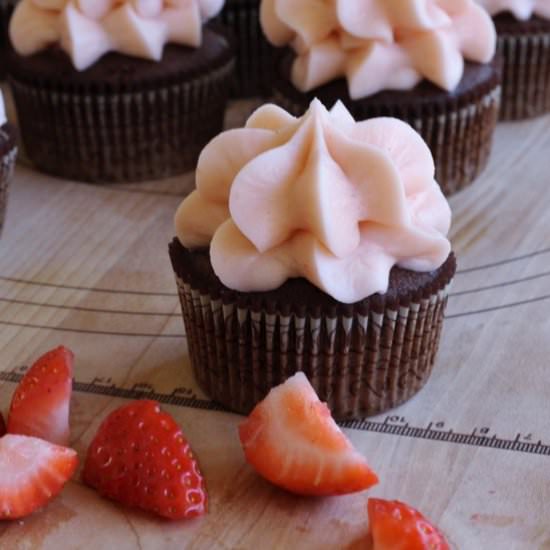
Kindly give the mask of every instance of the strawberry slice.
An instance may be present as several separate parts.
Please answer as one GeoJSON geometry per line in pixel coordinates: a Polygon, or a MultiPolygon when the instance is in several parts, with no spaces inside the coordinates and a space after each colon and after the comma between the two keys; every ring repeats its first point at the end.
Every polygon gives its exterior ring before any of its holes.
{"type": "Polygon", "coordinates": [[[326,404],[321,402],[304,374],[299,372],[281,385],[271,390],[265,399],[257,405],[250,415],[239,427],[239,435],[247,460],[259,474],[274,484],[294,493],[305,495],[334,495],[361,491],[379,482],[377,476],[369,467],[364,457],[356,451],[351,443],[335,423],[326,404]]]}
{"type": "Polygon", "coordinates": [[[102,423],[88,450],[83,475],[84,482],[98,490],[101,495],[127,505],[149,511],[170,519],[192,518],[205,514],[207,506],[207,497],[202,475],[191,449],[180,428],[169,414],[161,411],[157,402],[142,399],[116,409],[102,423]]]}
{"type": "Polygon", "coordinates": [[[12,398],[8,419],[7,433],[35,436],[60,445],[67,445],[70,437],[69,422],[69,411],[72,388],[72,378],[74,355],[69,349],[61,346],[46,353],[37,360],[25,375],[16,389],[12,398]]]}
{"type": "Polygon", "coordinates": [[[371,498],[368,502],[368,511],[370,530],[374,545],[372,550],[450,550],[450,546],[437,528],[424,518],[422,514],[405,503],[371,498]]]}
{"type": "Polygon", "coordinates": [[[0,439],[0,519],[14,519],[26,516],[44,505],[57,495],[73,474],[78,464],[77,453],[72,449],[52,444],[41,439],[25,436],[8,434],[0,439]]]}

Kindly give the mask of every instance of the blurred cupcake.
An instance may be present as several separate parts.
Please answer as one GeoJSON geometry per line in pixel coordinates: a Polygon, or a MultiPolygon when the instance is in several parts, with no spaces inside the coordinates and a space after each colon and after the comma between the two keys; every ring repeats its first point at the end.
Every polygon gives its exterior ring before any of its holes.
{"type": "Polygon", "coordinates": [[[3,229],[7,206],[9,186],[12,179],[16,161],[17,151],[14,129],[7,121],[2,93],[0,91],[0,236],[3,229]]]}
{"type": "Polygon", "coordinates": [[[493,17],[498,36],[498,51],[503,60],[502,81],[502,94],[500,118],[504,120],[515,120],[535,117],[550,111],[550,2],[546,0],[477,0],[493,17]]]}
{"type": "Polygon", "coordinates": [[[14,8],[18,0],[0,0],[0,78],[4,77],[6,73],[6,69],[7,55],[10,48],[8,36],[8,26],[14,8]]]}
{"type": "Polygon", "coordinates": [[[232,49],[225,36],[203,27],[203,22],[221,10],[223,0],[62,0],[46,3],[41,0],[21,0],[14,13],[10,26],[10,36],[16,52],[10,59],[10,81],[14,94],[22,139],[29,157],[38,169],[56,176],[86,181],[113,182],[153,179],[174,175],[192,168],[203,146],[222,129],[225,108],[233,67],[232,49]]]}
{"type": "Polygon", "coordinates": [[[266,39],[260,26],[259,15],[260,0],[227,0],[220,16],[220,20],[234,35],[236,42],[236,65],[234,87],[231,94],[237,98],[245,98],[257,96],[264,97],[271,96],[273,72],[273,48],[266,39]]]}
{"type": "Polygon", "coordinates": [[[410,398],[426,383],[433,366],[443,321],[448,288],[456,268],[447,235],[451,217],[449,206],[435,181],[433,159],[425,143],[411,127],[396,119],[382,118],[356,123],[341,102],[329,112],[317,99],[299,120],[274,105],[263,106],[250,117],[245,128],[222,133],[203,150],[197,168],[197,189],[180,206],[175,219],[176,237],[169,247],[178,286],[191,362],[199,383],[213,399],[238,412],[247,413],[273,387],[298,371],[304,371],[320,396],[338,419],[363,417],[387,410],[410,398]]]}
{"type": "Polygon", "coordinates": [[[485,166],[489,155],[497,116],[499,96],[499,72],[494,57],[496,42],[495,28],[486,12],[471,0],[408,0],[401,2],[346,0],[333,0],[323,3],[312,0],[299,0],[291,10],[288,0],[262,0],[261,13],[262,26],[268,38],[274,45],[291,47],[282,58],[274,83],[275,101],[296,116],[302,114],[315,96],[329,108],[340,98],[357,120],[380,116],[397,117],[410,123],[425,139],[435,159],[437,180],[446,194],[454,193],[473,181],[485,166]]]}

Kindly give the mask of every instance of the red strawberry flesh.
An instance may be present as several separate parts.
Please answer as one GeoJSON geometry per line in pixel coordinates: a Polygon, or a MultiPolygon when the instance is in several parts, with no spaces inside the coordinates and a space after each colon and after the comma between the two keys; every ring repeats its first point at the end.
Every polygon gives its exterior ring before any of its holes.
{"type": "Polygon", "coordinates": [[[294,493],[306,495],[331,495],[344,494],[364,490],[377,483],[378,479],[365,460],[335,423],[326,404],[320,402],[314,390],[303,373],[298,373],[283,384],[273,389],[263,401],[257,405],[250,415],[239,427],[239,433],[247,461],[254,467],[259,474],[276,485],[294,493]]]}
{"type": "Polygon", "coordinates": [[[24,517],[43,506],[58,494],[73,474],[78,464],[77,454],[74,450],[49,443],[41,439],[25,436],[8,434],[0,439],[0,519],[14,519],[24,517]]]}
{"type": "Polygon", "coordinates": [[[61,445],[67,445],[70,437],[69,424],[69,417],[70,401],[72,390],[72,379],[74,355],[69,349],[61,346],[46,353],[36,361],[25,375],[17,387],[12,398],[8,419],[7,433],[34,436],[61,445]]]}
{"type": "Polygon", "coordinates": [[[406,504],[399,501],[392,501],[371,498],[368,502],[368,511],[370,531],[373,541],[373,550],[450,550],[449,545],[440,531],[434,526],[418,511],[406,504]]]}
{"type": "Polygon", "coordinates": [[[181,430],[172,417],[160,409],[157,402],[146,400],[133,402],[114,411],[102,423],[88,450],[83,476],[84,482],[98,490],[101,495],[127,505],[149,511],[170,519],[192,518],[205,514],[207,507],[207,497],[202,475],[190,447],[181,430]]]}

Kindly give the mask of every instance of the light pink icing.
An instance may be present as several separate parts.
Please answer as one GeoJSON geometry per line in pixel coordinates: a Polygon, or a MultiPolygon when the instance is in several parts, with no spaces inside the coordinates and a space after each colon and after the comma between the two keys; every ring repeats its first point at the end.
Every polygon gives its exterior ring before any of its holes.
{"type": "Polygon", "coordinates": [[[550,0],[477,0],[477,2],[487,10],[492,16],[502,12],[511,12],[518,20],[526,20],[536,15],[546,19],[550,19],[550,0]]]}
{"type": "Polygon", "coordinates": [[[190,248],[210,246],[210,256],[215,273],[227,287],[244,292],[272,290],[290,278],[303,277],[341,302],[352,303],[375,293],[387,291],[390,270],[395,265],[417,271],[430,271],[440,266],[448,257],[450,244],[447,238],[451,217],[449,206],[434,178],[434,160],[422,138],[407,124],[396,119],[380,118],[356,123],[344,106],[338,102],[330,112],[316,99],[301,118],[295,118],[276,106],[266,104],[252,115],[244,128],[226,131],[210,142],[203,151],[198,162],[195,191],[181,203],[175,217],[176,234],[183,245],[190,248]]]}
{"type": "Polygon", "coordinates": [[[291,75],[292,82],[300,90],[306,92],[343,76],[347,79],[350,96],[354,99],[365,97],[386,89],[411,89],[424,78],[446,90],[453,90],[462,78],[465,60],[483,63],[490,61],[495,52],[496,35],[493,23],[485,11],[472,0],[330,0],[324,3],[317,0],[261,0],[261,24],[268,38],[275,46],[290,45],[297,53],[291,75]]]}
{"type": "Polygon", "coordinates": [[[59,45],[69,54],[76,69],[85,70],[107,52],[114,51],[132,56],[160,60],[166,42],[198,47],[202,42],[202,23],[218,13],[223,5],[224,0],[21,0],[16,8],[10,24],[10,37],[15,50],[22,55],[31,55],[53,45],[59,45]]]}

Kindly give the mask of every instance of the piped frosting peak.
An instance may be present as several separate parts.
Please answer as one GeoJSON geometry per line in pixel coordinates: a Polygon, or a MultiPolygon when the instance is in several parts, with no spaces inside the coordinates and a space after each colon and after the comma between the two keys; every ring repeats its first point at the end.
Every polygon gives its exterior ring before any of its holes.
{"type": "Polygon", "coordinates": [[[60,46],[71,58],[76,69],[85,70],[108,52],[113,51],[132,56],[155,60],[161,59],[165,44],[173,43],[197,47],[202,43],[202,23],[217,14],[223,5],[223,0],[21,0],[16,8],[10,24],[10,37],[15,50],[21,55],[31,55],[51,46],[60,46]]]}
{"type": "Polygon", "coordinates": [[[449,206],[434,178],[434,164],[430,151],[419,135],[407,124],[396,119],[380,118],[356,123],[342,103],[337,103],[330,112],[316,99],[302,118],[295,118],[274,105],[264,105],[252,115],[244,128],[223,132],[203,150],[198,163],[196,180],[197,188],[181,205],[175,216],[176,233],[182,245],[192,248],[209,246],[213,270],[227,287],[244,292],[272,290],[290,278],[303,277],[341,302],[352,303],[378,292],[387,292],[390,269],[395,265],[418,271],[430,271],[440,266],[448,257],[450,244],[447,238],[451,216],[449,206]]]}
{"type": "Polygon", "coordinates": [[[347,79],[350,96],[354,99],[365,97],[386,89],[411,89],[424,78],[446,90],[453,90],[461,79],[464,68],[464,59],[482,63],[490,61],[495,52],[496,40],[494,25],[485,11],[472,0],[261,0],[261,23],[267,37],[276,46],[289,45],[297,52],[291,75],[292,82],[300,90],[306,92],[343,76],[347,79]]]}

